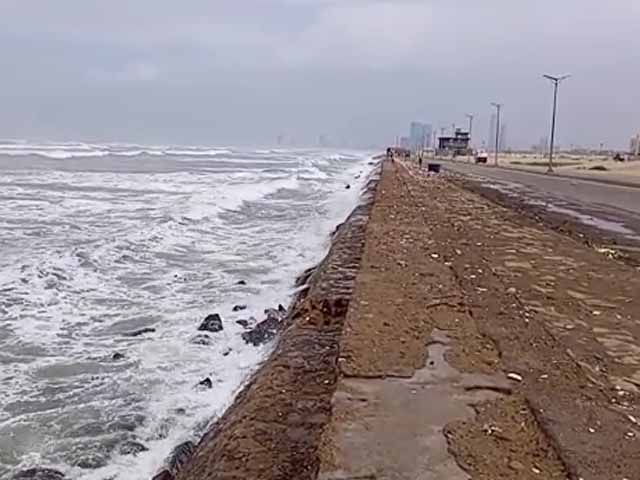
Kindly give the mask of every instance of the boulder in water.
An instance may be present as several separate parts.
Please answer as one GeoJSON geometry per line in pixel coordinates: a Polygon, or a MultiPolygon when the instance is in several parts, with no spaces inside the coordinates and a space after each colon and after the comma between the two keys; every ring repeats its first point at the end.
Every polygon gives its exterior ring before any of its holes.
{"type": "Polygon", "coordinates": [[[36,467],[25,470],[19,472],[13,476],[13,480],[63,480],[66,478],[62,472],[52,469],[46,468],[36,467]]]}
{"type": "Polygon", "coordinates": [[[247,305],[235,305],[232,310],[234,312],[238,312],[246,309],[247,307],[247,305]]]}
{"type": "Polygon", "coordinates": [[[236,323],[244,328],[248,328],[249,324],[249,320],[243,319],[239,319],[241,320],[237,320],[236,323]]]}
{"type": "Polygon", "coordinates": [[[111,358],[112,361],[119,361],[124,359],[125,357],[125,355],[121,353],[117,352],[113,354],[111,358]]]}
{"type": "Polygon", "coordinates": [[[141,336],[148,333],[152,333],[156,332],[156,328],[146,327],[148,328],[144,328],[130,332],[124,333],[125,336],[130,337],[136,337],[141,336]]]}
{"type": "Polygon", "coordinates": [[[208,377],[198,383],[197,386],[198,388],[205,389],[210,389],[213,387],[213,383],[211,379],[208,377]]]}
{"type": "Polygon", "coordinates": [[[204,334],[200,334],[193,337],[190,341],[190,343],[197,345],[209,346],[213,344],[213,339],[208,335],[204,334]]]}
{"type": "Polygon", "coordinates": [[[215,313],[216,314],[211,314],[206,317],[203,321],[198,328],[199,331],[207,331],[215,333],[223,330],[222,320],[219,314],[215,313]]]}
{"type": "Polygon", "coordinates": [[[174,448],[168,460],[168,467],[170,472],[177,472],[189,461],[193,454],[195,450],[195,445],[192,441],[187,441],[181,444],[180,444],[174,448]]]}
{"type": "Polygon", "coordinates": [[[237,282],[236,285],[243,285],[241,286],[247,285],[247,282],[245,280],[241,280],[237,282]]]}
{"type": "Polygon", "coordinates": [[[137,441],[129,440],[122,443],[119,447],[119,453],[122,455],[137,455],[142,452],[150,450],[143,444],[137,441]]]}
{"type": "Polygon", "coordinates": [[[258,324],[251,330],[242,334],[242,337],[245,342],[252,345],[257,346],[264,344],[273,339],[282,326],[282,319],[279,315],[275,315],[271,312],[267,314],[267,318],[258,324]]]}

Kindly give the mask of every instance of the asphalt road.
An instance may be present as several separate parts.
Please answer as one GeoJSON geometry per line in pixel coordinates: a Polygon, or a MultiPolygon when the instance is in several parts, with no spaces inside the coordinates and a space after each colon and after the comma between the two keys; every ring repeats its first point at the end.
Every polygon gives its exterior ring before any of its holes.
{"type": "Polygon", "coordinates": [[[606,230],[622,234],[633,240],[640,241],[640,188],[636,188],[586,180],[497,168],[487,165],[478,165],[461,162],[442,161],[445,171],[456,172],[470,176],[486,187],[494,188],[508,194],[525,198],[527,202],[546,205],[548,209],[557,213],[564,213],[584,223],[606,230]]]}

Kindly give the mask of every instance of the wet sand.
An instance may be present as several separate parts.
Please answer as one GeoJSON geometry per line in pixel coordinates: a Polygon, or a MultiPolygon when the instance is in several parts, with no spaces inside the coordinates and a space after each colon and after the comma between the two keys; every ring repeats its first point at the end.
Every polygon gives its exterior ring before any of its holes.
{"type": "Polygon", "coordinates": [[[517,211],[501,207],[444,176],[428,177],[411,165],[386,163],[373,201],[337,232],[332,252],[310,281],[308,294],[297,305],[272,357],[261,369],[200,444],[190,464],[177,477],[181,479],[434,479],[538,479],[542,478],[631,479],[639,475],[640,395],[640,274],[635,267],[597,251],[591,245],[517,211]]]}

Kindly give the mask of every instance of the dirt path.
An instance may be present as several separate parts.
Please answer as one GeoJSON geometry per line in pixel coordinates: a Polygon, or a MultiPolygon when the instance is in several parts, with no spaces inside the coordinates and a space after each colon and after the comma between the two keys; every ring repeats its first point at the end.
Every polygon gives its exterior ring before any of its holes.
{"type": "Polygon", "coordinates": [[[631,479],[640,476],[638,387],[640,383],[640,276],[634,268],[610,259],[568,237],[543,228],[512,212],[458,187],[443,177],[427,177],[403,166],[387,164],[368,230],[364,256],[341,341],[339,363],[341,374],[334,397],[332,422],[325,430],[321,452],[321,479],[467,478],[538,478],[631,479]]]}

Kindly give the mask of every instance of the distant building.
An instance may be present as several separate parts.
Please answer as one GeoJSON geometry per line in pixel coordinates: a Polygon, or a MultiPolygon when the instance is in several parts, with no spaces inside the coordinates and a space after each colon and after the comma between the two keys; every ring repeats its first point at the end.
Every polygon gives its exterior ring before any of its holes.
{"type": "Polygon", "coordinates": [[[318,140],[318,144],[319,146],[324,148],[329,147],[329,142],[328,138],[324,135],[320,135],[318,140]]]}
{"type": "Polygon", "coordinates": [[[635,156],[639,156],[640,154],[640,133],[638,133],[638,134],[631,138],[630,145],[630,153],[635,156]]]}
{"type": "Polygon", "coordinates": [[[499,139],[499,150],[501,151],[505,151],[508,149],[507,138],[507,127],[506,123],[501,125],[499,139]]]}
{"type": "Polygon", "coordinates": [[[410,125],[410,147],[414,150],[422,149],[428,147],[430,143],[431,133],[432,127],[426,124],[418,122],[412,122],[410,125]]]}
{"type": "Polygon", "coordinates": [[[406,149],[410,149],[411,147],[411,141],[409,137],[403,136],[404,137],[400,137],[399,144],[400,148],[406,149]]]}
{"type": "Polygon", "coordinates": [[[547,137],[542,137],[540,140],[539,147],[540,153],[545,154],[547,154],[549,150],[549,138],[547,137]]]}
{"type": "Polygon", "coordinates": [[[470,133],[457,128],[453,136],[441,136],[438,140],[438,155],[450,155],[455,156],[466,155],[469,153],[470,133]]]}
{"type": "Polygon", "coordinates": [[[495,151],[496,139],[497,116],[494,112],[491,116],[489,134],[487,144],[489,151],[495,151]]]}

